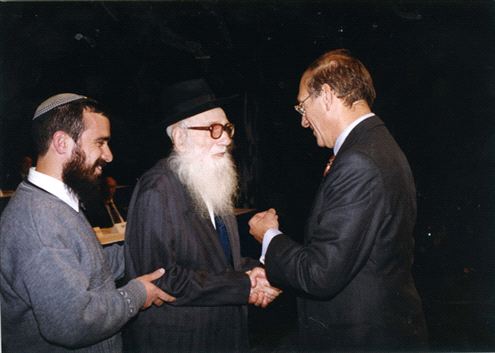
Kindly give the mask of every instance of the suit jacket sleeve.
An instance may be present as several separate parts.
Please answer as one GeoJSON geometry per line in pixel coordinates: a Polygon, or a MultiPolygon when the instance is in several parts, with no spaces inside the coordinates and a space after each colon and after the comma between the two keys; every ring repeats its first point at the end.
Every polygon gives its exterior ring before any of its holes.
{"type": "Polygon", "coordinates": [[[322,183],[314,204],[312,213],[308,223],[308,234],[304,245],[300,245],[284,234],[276,236],[271,242],[266,252],[265,263],[268,278],[271,283],[283,283],[312,295],[324,298],[333,296],[346,286],[365,264],[372,250],[376,235],[384,225],[382,221],[386,212],[383,202],[384,196],[382,182],[377,169],[368,157],[360,153],[350,153],[341,157],[341,163],[334,165],[322,183]]]}
{"type": "Polygon", "coordinates": [[[257,260],[248,257],[245,257],[241,258],[241,266],[242,270],[240,271],[244,272],[252,270],[253,268],[261,266],[261,263],[257,260]]]}
{"type": "Polygon", "coordinates": [[[250,279],[245,273],[235,271],[228,264],[223,251],[216,251],[212,247],[216,240],[220,249],[219,237],[204,238],[216,233],[212,224],[208,225],[207,220],[199,221],[195,213],[185,207],[182,193],[171,191],[178,188],[175,184],[160,188],[149,188],[138,192],[133,198],[129,212],[126,233],[126,272],[128,279],[154,271],[162,266],[167,272],[154,283],[168,293],[176,297],[176,301],[169,305],[182,306],[206,306],[247,304],[250,292],[250,279]]]}

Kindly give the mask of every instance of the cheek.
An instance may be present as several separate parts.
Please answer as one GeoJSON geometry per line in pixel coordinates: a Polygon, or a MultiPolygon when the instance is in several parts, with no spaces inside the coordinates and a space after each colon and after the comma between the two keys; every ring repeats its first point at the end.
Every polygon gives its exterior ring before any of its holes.
{"type": "Polygon", "coordinates": [[[208,156],[208,151],[209,151],[205,146],[202,140],[194,140],[196,141],[189,140],[187,145],[186,148],[186,152],[189,153],[193,154],[197,158],[202,159],[208,156]]]}
{"type": "Polygon", "coordinates": [[[315,129],[315,125],[314,121],[313,121],[309,119],[305,118],[305,125],[302,125],[306,127],[310,127],[314,130],[315,129]]]}
{"type": "Polygon", "coordinates": [[[93,165],[97,160],[101,158],[102,154],[100,150],[98,149],[93,149],[93,150],[87,153],[86,156],[87,163],[90,165],[93,165]]]}
{"type": "Polygon", "coordinates": [[[215,149],[217,140],[215,140],[208,136],[208,138],[205,138],[200,141],[200,142],[197,146],[202,152],[202,153],[206,155],[210,155],[215,149]]]}
{"type": "Polygon", "coordinates": [[[205,154],[206,153],[208,157],[210,157],[216,154],[217,152],[218,154],[218,149],[217,147],[213,145],[209,145],[205,150],[205,154]]]}

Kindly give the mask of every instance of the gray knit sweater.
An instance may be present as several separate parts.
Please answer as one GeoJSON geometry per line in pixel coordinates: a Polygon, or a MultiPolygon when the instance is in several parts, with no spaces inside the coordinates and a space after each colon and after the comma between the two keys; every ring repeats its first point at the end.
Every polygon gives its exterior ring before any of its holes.
{"type": "Polygon", "coordinates": [[[3,352],[62,352],[75,349],[87,352],[114,352],[122,350],[119,329],[131,318],[136,315],[146,299],[146,292],[143,284],[134,279],[123,287],[116,290],[115,279],[123,275],[124,268],[122,247],[116,245],[103,249],[82,212],[77,212],[58,198],[31,184],[22,182],[0,218],[1,260],[1,316],[3,352]]]}

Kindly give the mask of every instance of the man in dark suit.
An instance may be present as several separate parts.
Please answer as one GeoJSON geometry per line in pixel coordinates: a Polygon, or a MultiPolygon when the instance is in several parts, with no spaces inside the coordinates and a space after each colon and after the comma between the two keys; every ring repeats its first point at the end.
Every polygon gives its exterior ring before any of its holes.
{"type": "Polygon", "coordinates": [[[258,261],[241,257],[239,236],[233,205],[233,199],[237,186],[236,170],[229,150],[234,132],[234,126],[229,122],[221,107],[227,99],[216,99],[204,80],[190,80],[170,87],[166,94],[169,116],[164,123],[174,146],[169,158],[161,160],[140,178],[133,193],[128,213],[125,244],[126,266],[126,277],[133,278],[133,273],[144,273],[157,264],[166,269],[165,275],[156,284],[178,298],[173,305],[164,305],[161,310],[146,310],[129,327],[127,347],[130,351],[165,352],[246,351],[248,347],[247,303],[265,306],[279,294],[278,290],[270,287],[258,261]]]}
{"type": "Polygon", "coordinates": [[[426,327],[421,303],[411,273],[413,258],[413,240],[412,233],[416,218],[416,196],[414,180],[405,156],[383,122],[369,110],[376,96],[371,77],[361,62],[351,56],[347,50],[336,50],[325,54],[311,64],[303,75],[300,83],[297,110],[302,116],[302,126],[311,128],[319,146],[333,149],[335,158],[329,163],[312,208],[303,245],[298,244],[278,230],[277,216],[274,209],[255,215],[250,221],[250,231],[262,244],[267,278],[271,283],[291,286],[299,291],[298,303],[300,334],[300,342],[306,350],[362,350],[391,351],[424,349],[427,344],[426,327]]]}

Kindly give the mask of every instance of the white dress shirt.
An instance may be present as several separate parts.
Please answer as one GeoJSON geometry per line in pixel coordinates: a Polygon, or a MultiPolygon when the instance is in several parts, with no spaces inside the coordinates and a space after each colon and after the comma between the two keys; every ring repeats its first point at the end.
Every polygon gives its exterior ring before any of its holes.
{"type": "Polygon", "coordinates": [[[27,180],[33,184],[44,190],[57,197],[66,203],[71,207],[77,212],[79,212],[79,200],[75,194],[69,190],[68,186],[62,182],[52,177],[37,171],[36,171],[35,167],[31,167],[29,172],[27,180]]]}

